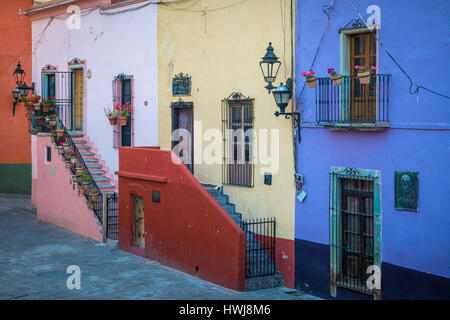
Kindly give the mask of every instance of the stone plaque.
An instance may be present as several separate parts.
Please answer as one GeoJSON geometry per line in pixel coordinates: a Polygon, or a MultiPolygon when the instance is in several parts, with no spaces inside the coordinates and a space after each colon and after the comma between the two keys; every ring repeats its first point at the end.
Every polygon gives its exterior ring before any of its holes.
{"type": "Polygon", "coordinates": [[[186,74],[181,73],[177,75],[176,74],[172,81],[172,92],[173,96],[175,96],[190,95],[191,91],[191,77],[186,74]]]}
{"type": "Polygon", "coordinates": [[[395,200],[395,209],[400,210],[413,211],[418,212],[418,172],[396,171],[394,172],[395,200]]]}

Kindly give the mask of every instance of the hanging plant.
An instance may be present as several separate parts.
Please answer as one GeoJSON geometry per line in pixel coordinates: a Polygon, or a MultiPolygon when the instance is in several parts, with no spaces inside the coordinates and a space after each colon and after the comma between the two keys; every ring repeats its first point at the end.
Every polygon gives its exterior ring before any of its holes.
{"type": "Polygon", "coordinates": [[[99,197],[100,193],[98,189],[93,189],[92,191],[91,189],[90,196],[90,201],[93,202],[97,201],[99,197]]]}
{"type": "Polygon", "coordinates": [[[53,107],[56,102],[55,97],[51,96],[50,96],[46,98],[42,101],[42,107],[44,112],[48,112],[52,110],[53,107]]]}
{"type": "Polygon", "coordinates": [[[117,116],[115,111],[110,109],[105,109],[104,108],[105,114],[109,120],[111,125],[116,125],[117,121],[116,116],[117,118],[117,116]]]}
{"type": "Polygon", "coordinates": [[[132,108],[130,104],[126,104],[120,105],[117,104],[115,108],[118,116],[117,116],[119,120],[121,126],[125,126],[127,124],[127,120],[131,113],[132,108]]]}
{"type": "Polygon", "coordinates": [[[371,74],[375,71],[376,71],[376,67],[374,66],[372,66],[369,68],[364,67],[357,65],[354,67],[357,72],[357,76],[361,84],[367,84],[369,83],[371,78],[371,74]]]}
{"type": "Polygon", "coordinates": [[[39,126],[42,126],[44,122],[45,118],[43,112],[41,111],[35,111],[34,114],[36,118],[36,121],[39,126]]]}
{"type": "Polygon", "coordinates": [[[309,88],[313,88],[316,87],[316,82],[317,78],[315,76],[315,72],[311,70],[309,72],[305,71],[301,74],[305,77],[309,88]]]}
{"type": "Polygon", "coordinates": [[[330,73],[330,78],[335,86],[339,86],[342,85],[342,75],[335,72],[334,68],[329,68],[328,71],[329,75],[330,73]]]}

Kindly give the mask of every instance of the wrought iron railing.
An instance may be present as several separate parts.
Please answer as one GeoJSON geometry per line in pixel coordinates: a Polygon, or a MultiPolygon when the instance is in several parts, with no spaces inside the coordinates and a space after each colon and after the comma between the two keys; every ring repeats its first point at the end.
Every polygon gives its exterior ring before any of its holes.
{"type": "Polygon", "coordinates": [[[275,218],[261,218],[263,219],[242,220],[241,227],[246,233],[246,278],[260,277],[261,276],[272,275],[276,273],[275,252],[276,226],[275,218]]]}
{"type": "Polygon", "coordinates": [[[374,185],[375,177],[360,175],[356,169],[347,169],[341,173],[330,172],[330,257],[332,281],[338,286],[370,294],[375,292],[367,286],[367,280],[369,276],[368,268],[374,264],[374,185]]]}
{"type": "Polygon", "coordinates": [[[104,232],[106,232],[106,236],[110,239],[117,240],[119,235],[118,223],[119,223],[119,210],[118,203],[119,199],[118,194],[114,192],[110,194],[105,194],[106,198],[106,214],[105,216],[107,221],[104,224],[104,232]]]}
{"type": "Polygon", "coordinates": [[[339,79],[323,78],[318,78],[316,88],[316,121],[319,125],[340,124],[361,124],[365,123],[374,124],[378,123],[386,125],[389,121],[389,84],[390,74],[376,74],[365,77],[351,76],[343,76],[339,79]]]}

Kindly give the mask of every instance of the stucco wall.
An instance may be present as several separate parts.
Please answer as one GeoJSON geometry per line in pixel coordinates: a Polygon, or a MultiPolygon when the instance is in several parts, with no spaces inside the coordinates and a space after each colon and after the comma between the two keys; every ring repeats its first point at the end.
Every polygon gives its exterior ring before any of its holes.
{"type": "MultiPolygon", "coordinates": [[[[201,183],[222,184],[222,164],[207,164],[201,159],[204,149],[211,141],[203,141],[203,148],[199,145],[203,134],[208,128],[222,130],[221,100],[226,98],[234,91],[254,99],[254,129],[279,130],[279,170],[264,170],[259,157],[255,169],[255,183],[253,188],[224,185],[224,192],[230,195],[230,201],[236,204],[237,211],[242,212],[244,217],[276,217],[277,225],[277,237],[292,240],[294,235],[294,204],[293,199],[295,195],[293,175],[294,169],[292,142],[292,122],[282,118],[277,118],[273,115],[277,108],[272,95],[268,93],[258,64],[265,52],[270,40],[273,44],[274,48],[282,63],[275,86],[289,77],[291,64],[290,45],[290,26],[290,1],[266,0],[263,5],[257,0],[224,2],[215,0],[195,2],[189,1],[180,6],[173,5],[168,8],[160,6],[158,11],[159,125],[159,144],[163,150],[171,150],[171,102],[176,102],[179,98],[172,96],[172,78],[179,73],[189,74],[192,78],[191,96],[180,97],[187,102],[193,102],[194,126],[194,175],[201,183]],[[264,171],[273,173],[272,186],[264,185],[264,171]],[[284,20],[286,24],[284,39],[280,7],[280,2],[283,8],[284,20]],[[173,10],[187,6],[186,10],[173,10]]],[[[276,147],[275,143],[268,138],[269,150],[276,147]]]]}
{"type": "Polygon", "coordinates": [[[37,219],[50,223],[98,241],[102,241],[101,226],[98,225],[98,220],[95,216],[93,211],[88,209],[85,196],[83,195],[78,195],[77,187],[71,183],[71,176],[68,169],[65,168],[65,164],[49,137],[45,136],[37,136],[36,143],[37,179],[33,180],[33,195],[36,195],[34,204],[37,208],[37,219]],[[51,147],[51,162],[46,162],[46,147],[51,147]],[[52,174],[52,165],[54,168],[54,174],[52,174]]]}
{"type": "Polygon", "coordinates": [[[33,79],[38,85],[38,93],[41,89],[41,68],[48,64],[55,66],[61,71],[67,71],[69,62],[75,57],[85,61],[85,104],[84,108],[85,122],[85,133],[94,144],[102,158],[112,173],[118,169],[118,149],[113,149],[113,129],[104,113],[104,108],[112,108],[112,81],[115,76],[121,73],[134,76],[134,142],[135,146],[146,145],[156,145],[158,137],[157,127],[158,123],[157,97],[156,34],[156,7],[152,5],[134,11],[117,14],[112,13],[140,6],[139,4],[106,11],[101,15],[98,9],[82,11],[81,22],[81,28],[69,30],[66,26],[66,19],[62,16],[54,17],[48,26],[49,19],[38,20],[32,22],[33,36],[33,79]],[[86,76],[86,70],[91,70],[92,76],[89,80],[86,76]],[[148,105],[144,106],[144,101],[148,101],[148,105]]]}
{"type": "Polygon", "coordinates": [[[0,31],[2,45],[0,49],[0,86],[2,90],[0,94],[0,135],[2,139],[0,146],[0,193],[31,193],[31,170],[30,165],[31,161],[30,138],[28,134],[28,122],[24,110],[23,104],[17,103],[14,117],[12,113],[13,101],[12,90],[17,87],[13,74],[19,60],[26,73],[24,81],[31,86],[31,24],[27,18],[19,15],[19,9],[23,10],[31,6],[33,0],[5,0],[1,2],[0,19],[2,25],[0,31]]]}
{"type": "MultiPolygon", "coordinates": [[[[332,166],[350,167],[381,170],[382,236],[382,261],[396,265],[449,278],[448,267],[450,261],[449,220],[450,204],[447,197],[450,193],[448,163],[450,155],[448,147],[450,123],[450,110],[448,100],[420,89],[418,96],[409,94],[409,82],[380,46],[378,72],[392,74],[389,90],[389,108],[390,128],[380,132],[334,132],[315,125],[315,90],[306,88],[302,97],[302,141],[298,150],[298,166],[305,179],[305,187],[309,195],[303,203],[296,202],[296,223],[295,238],[323,244],[329,244],[329,173],[332,166]],[[418,213],[394,210],[394,171],[419,171],[419,209],[418,213]]],[[[449,47],[448,34],[440,27],[448,24],[449,3],[445,1],[353,1],[365,18],[369,16],[365,11],[370,4],[377,4],[381,10],[381,27],[379,37],[385,46],[416,82],[436,91],[449,95],[445,72],[450,66],[448,58],[449,47]]],[[[326,24],[327,17],[321,10],[326,1],[300,1],[296,12],[301,16],[297,25],[299,43],[297,53],[297,74],[309,69],[326,24]]],[[[331,14],[330,25],[313,69],[321,77],[327,76],[327,68],[333,67],[339,72],[339,35],[337,30],[359,16],[347,1],[336,1],[335,9],[331,14]]],[[[303,86],[304,78],[297,77],[297,87],[303,86]]]]}

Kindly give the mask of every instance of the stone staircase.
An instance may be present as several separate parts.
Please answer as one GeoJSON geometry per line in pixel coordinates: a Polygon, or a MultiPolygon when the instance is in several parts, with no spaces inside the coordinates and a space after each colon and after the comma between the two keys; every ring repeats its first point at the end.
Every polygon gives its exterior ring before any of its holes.
{"type": "MultiPolygon", "coordinates": [[[[104,162],[99,155],[97,155],[96,150],[91,142],[89,142],[88,138],[82,135],[69,132],[73,142],[78,150],[90,173],[100,190],[104,194],[112,194],[118,192],[117,184],[109,173],[109,171],[104,162]]],[[[118,201],[108,201],[108,211],[110,212],[108,215],[108,227],[110,235],[118,235],[118,201]]],[[[101,221],[103,213],[103,207],[99,204],[95,209],[99,217],[98,226],[102,225],[101,221]]],[[[113,245],[117,245],[117,240],[112,240],[108,239],[113,245]]]]}
{"type": "MultiPolygon", "coordinates": [[[[246,288],[247,291],[257,290],[282,286],[284,285],[284,276],[276,271],[276,263],[270,257],[269,252],[262,250],[257,250],[262,248],[262,243],[256,239],[255,234],[245,229],[247,235],[246,240],[247,253],[246,256],[246,275],[247,273],[246,288]],[[260,261],[263,266],[256,266],[252,268],[248,265],[250,261],[260,261]],[[273,270],[276,272],[272,275],[265,275],[267,270],[273,270]],[[256,250],[252,251],[248,251],[250,248],[256,250]]],[[[234,203],[230,203],[228,195],[223,193],[222,187],[209,184],[201,184],[213,197],[239,226],[242,228],[242,214],[237,211],[234,203]]]]}
{"type": "Polygon", "coordinates": [[[74,136],[71,135],[72,139],[80,153],[93,178],[100,189],[101,193],[110,193],[117,192],[117,184],[109,173],[109,170],[101,160],[100,156],[96,154],[96,150],[93,146],[93,144],[88,141],[85,136],[78,135],[74,136]]]}

